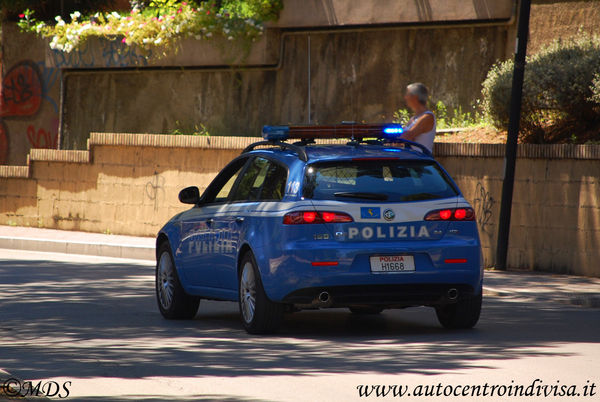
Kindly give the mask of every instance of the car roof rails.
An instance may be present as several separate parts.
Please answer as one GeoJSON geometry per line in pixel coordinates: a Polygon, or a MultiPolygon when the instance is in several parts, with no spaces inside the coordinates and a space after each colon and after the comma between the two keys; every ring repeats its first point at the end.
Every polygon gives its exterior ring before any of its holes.
{"type": "Polygon", "coordinates": [[[308,160],[308,156],[305,149],[301,146],[293,144],[286,143],[281,141],[271,140],[265,140],[263,141],[256,142],[246,147],[241,153],[246,153],[251,151],[260,146],[277,146],[297,153],[299,158],[306,163],[308,160]]]}
{"type": "Polygon", "coordinates": [[[349,145],[358,145],[362,144],[371,145],[401,144],[405,147],[409,147],[420,151],[426,156],[433,157],[432,152],[428,148],[421,144],[416,142],[401,138],[395,138],[393,139],[370,139],[352,140],[346,144],[349,145]]]}

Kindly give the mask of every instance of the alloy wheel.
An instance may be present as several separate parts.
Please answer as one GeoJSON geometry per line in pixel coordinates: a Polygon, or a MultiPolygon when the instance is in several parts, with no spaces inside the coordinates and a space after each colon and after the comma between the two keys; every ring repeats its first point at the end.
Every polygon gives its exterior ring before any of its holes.
{"type": "Polygon", "coordinates": [[[163,252],[159,261],[157,280],[158,278],[157,288],[159,301],[162,307],[166,310],[170,308],[173,302],[174,290],[175,287],[174,282],[175,278],[174,277],[173,265],[170,256],[167,252],[163,252]]]}
{"type": "Polygon", "coordinates": [[[256,280],[253,266],[250,262],[246,262],[242,271],[240,283],[240,301],[242,309],[242,314],[246,323],[252,322],[255,313],[256,295],[256,280]]]}

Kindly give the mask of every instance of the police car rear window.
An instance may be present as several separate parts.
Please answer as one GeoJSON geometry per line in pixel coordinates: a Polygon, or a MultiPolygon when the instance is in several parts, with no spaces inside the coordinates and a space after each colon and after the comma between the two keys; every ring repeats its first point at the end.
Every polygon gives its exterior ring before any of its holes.
{"type": "Polygon", "coordinates": [[[403,202],[418,201],[447,198],[457,196],[457,191],[447,176],[434,161],[410,161],[395,159],[384,160],[359,160],[324,162],[311,164],[306,169],[303,196],[306,198],[324,200],[343,200],[355,202],[403,202]]]}

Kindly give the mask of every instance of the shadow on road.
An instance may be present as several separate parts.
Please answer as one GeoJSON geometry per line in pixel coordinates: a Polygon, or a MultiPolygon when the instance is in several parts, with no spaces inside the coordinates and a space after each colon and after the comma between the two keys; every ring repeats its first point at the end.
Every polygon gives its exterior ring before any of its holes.
{"type": "Polygon", "coordinates": [[[153,293],[153,267],[130,264],[92,264],[0,259],[0,339],[0,365],[24,378],[71,377],[107,377],[138,378],[154,376],[234,376],[357,372],[434,374],[466,367],[486,367],[491,359],[514,359],[527,356],[558,355],[552,348],[564,342],[597,343],[600,330],[600,311],[516,297],[492,296],[485,299],[482,318],[476,330],[449,332],[439,327],[433,310],[424,308],[388,311],[379,316],[353,316],[345,310],[302,312],[288,316],[281,332],[275,336],[249,336],[241,328],[235,303],[202,302],[198,316],[192,321],[166,321],[158,314],[153,293]]]}

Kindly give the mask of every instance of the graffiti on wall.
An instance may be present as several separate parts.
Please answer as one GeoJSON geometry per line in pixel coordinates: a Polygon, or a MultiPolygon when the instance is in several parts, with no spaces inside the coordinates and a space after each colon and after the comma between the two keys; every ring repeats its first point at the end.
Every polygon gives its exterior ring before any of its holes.
{"type": "Polygon", "coordinates": [[[148,59],[152,54],[142,54],[136,48],[128,46],[116,41],[102,42],[102,46],[93,46],[92,42],[88,42],[83,46],[68,53],[55,49],[51,51],[50,55],[52,65],[57,68],[77,68],[81,69],[90,68],[107,68],[137,66],[148,66],[148,59]]]}
{"type": "Polygon", "coordinates": [[[0,164],[6,163],[6,159],[8,155],[8,142],[7,129],[5,124],[4,121],[0,120],[0,164]]]}
{"type": "Polygon", "coordinates": [[[66,67],[71,68],[90,68],[95,66],[94,56],[90,49],[90,45],[89,42],[80,48],[77,48],[68,53],[59,50],[53,49],[50,54],[51,56],[53,67],[60,68],[66,67]]]}
{"type": "Polygon", "coordinates": [[[7,163],[9,154],[10,132],[11,121],[18,121],[28,117],[31,121],[36,120],[45,100],[50,103],[52,118],[46,119],[49,127],[36,127],[32,124],[28,125],[26,132],[22,133],[27,139],[32,147],[51,148],[56,148],[58,144],[58,105],[49,93],[58,79],[58,72],[53,68],[46,68],[43,62],[36,62],[29,60],[23,60],[12,66],[4,76],[2,80],[2,89],[0,95],[0,164],[7,163]]]}
{"type": "Polygon", "coordinates": [[[2,91],[0,111],[0,116],[4,117],[21,116],[31,116],[37,114],[40,108],[42,101],[42,85],[40,76],[37,65],[30,61],[24,61],[17,64],[10,69],[2,81],[2,91]]]}
{"type": "Polygon", "coordinates": [[[493,214],[492,209],[494,202],[490,192],[486,190],[486,189],[481,182],[478,182],[476,188],[475,193],[475,197],[473,200],[473,205],[475,210],[476,218],[479,224],[481,231],[487,232],[488,227],[493,214]]]}
{"type": "Polygon", "coordinates": [[[128,46],[118,42],[111,41],[106,44],[102,51],[102,57],[105,67],[116,67],[139,66],[148,66],[148,59],[152,54],[144,55],[140,54],[134,47],[128,46]]]}
{"type": "Polygon", "coordinates": [[[43,100],[47,101],[50,105],[56,114],[58,116],[59,109],[58,104],[55,99],[51,95],[51,91],[60,80],[60,71],[58,68],[50,67],[46,66],[45,62],[41,61],[37,63],[40,75],[42,87],[42,94],[43,100]]]}
{"type": "Polygon", "coordinates": [[[153,200],[154,210],[157,211],[160,204],[160,199],[164,198],[165,192],[164,186],[165,184],[165,177],[160,176],[158,172],[155,172],[152,180],[147,182],[145,187],[146,195],[152,202],[153,200]]]}
{"type": "Polygon", "coordinates": [[[37,128],[33,125],[29,125],[27,128],[27,137],[29,142],[33,148],[47,148],[56,149],[58,146],[58,132],[51,132],[43,128],[37,128]]]}
{"type": "Polygon", "coordinates": [[[0,101],[0,165],[15,159],[25,160],[25,153],[30,148],[57,148],[59,141],[59,113],[58,90],[60,83],[62,69],[110,68],[148,65],[148,59],[151,55],[132,47],[127,46],[118,41],[91,41],[69,53],[47,48],[44,53],[30,59],[3,61],[5,63],[1,82],[0,101]]]}

